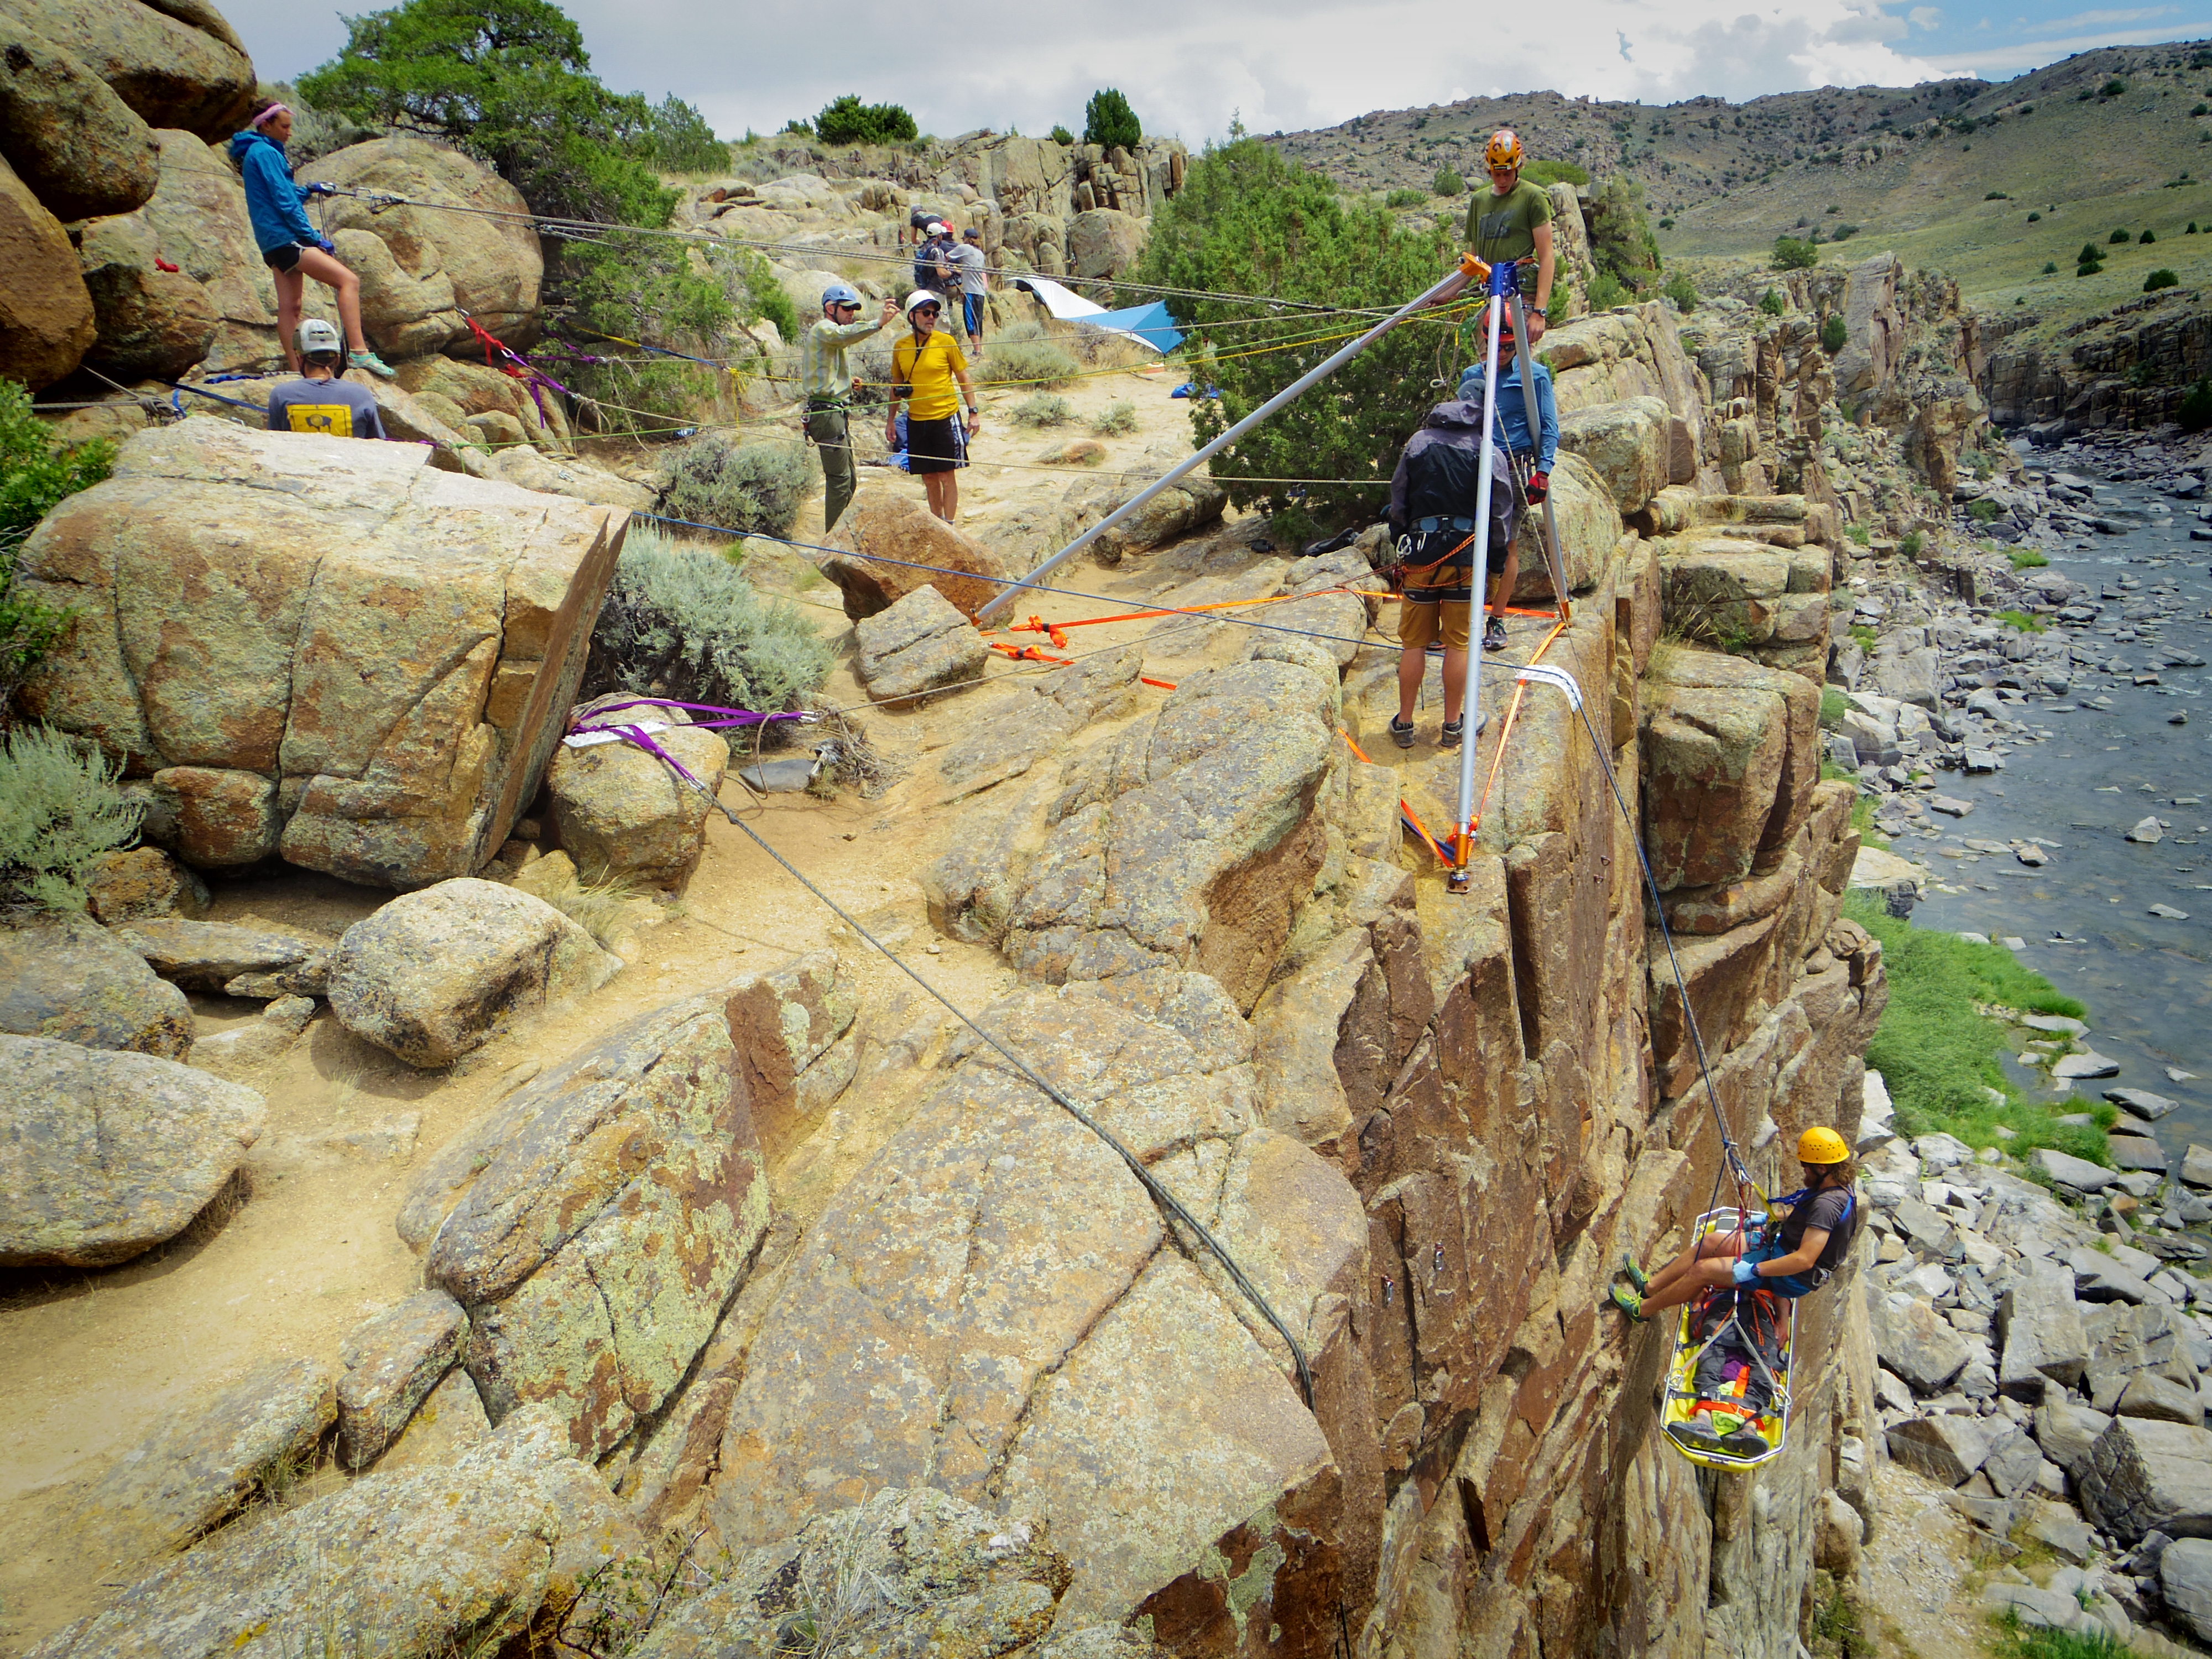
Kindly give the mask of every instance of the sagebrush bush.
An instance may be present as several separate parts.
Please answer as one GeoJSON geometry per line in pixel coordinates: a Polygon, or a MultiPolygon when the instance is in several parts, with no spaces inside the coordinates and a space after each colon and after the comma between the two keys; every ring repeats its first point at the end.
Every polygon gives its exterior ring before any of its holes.
{"type": "Polygon", "coordinates": [[[83,910],[87,902],[84,882],[92,865],[101,854],[131,845],[137,837],[143,809],[116,786],[117,770],[95,750],[85,754],[63,737],[42,726],[25,726],[9,734],[0,747],[0,911],[36,908],[55,911],[83,910]]]}
{"type": "Polygon", "coordinates": [[[778,440],[738,445],[723,433],[707,433],[683,446],[663,468],[655,509],[665,516],[776,537],[787,536],[812,483],[812,468],[804,443],[778,440]]]}
{"type": "Polygon", "coordinates": [[[978,368],[979,377],[986,382],[1048,387],[1064,384],[1076,376],[1080,368],[1074,357],[1048,335],[1043,325],[1031,321],[1012,324],[992,339],[989,356],[978,368]]]}
{"type": "Polygon", "coordinates": [[[1100,436],[1121,435],[1133,431],[1137,425],[1136,411],[1133,403],[1126,400],[1118,400],[1093,417],[1089,428],[1093,434],[1100,436]]]}
{"type": "Polygon", "coordinates": [[[690,549],[657,532],[632,526],[593,635],[580,698],[618,692],[767,712],[800,708],[821,685],[830,668],[830,653],[797,608],[762,599],[738,568],[710,550],[690,549]]]}
{"type": "Polygon", "coordinates": [[[1040,392],[1027,398],[1009,410],[1009,417],[1015,424],[1030,427],[1052,427],[1067,423],[1073,417],[1073,407],[1066,398],[1040,392]]]}

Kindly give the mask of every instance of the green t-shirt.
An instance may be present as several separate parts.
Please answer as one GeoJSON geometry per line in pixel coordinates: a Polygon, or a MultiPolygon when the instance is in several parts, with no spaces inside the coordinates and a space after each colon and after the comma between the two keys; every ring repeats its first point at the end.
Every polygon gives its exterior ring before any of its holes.
{"type": "Polygon", "coordinates": [[[1522,178],[1503,198],[1490,189],[1479,189],[1469,205],[1465,237],[1478,258],[1491,265],[1528,258],[1534,252],[1534,228],[1550,223],[1553,216],[1551,198],[1545,188],[1522,178]]]}

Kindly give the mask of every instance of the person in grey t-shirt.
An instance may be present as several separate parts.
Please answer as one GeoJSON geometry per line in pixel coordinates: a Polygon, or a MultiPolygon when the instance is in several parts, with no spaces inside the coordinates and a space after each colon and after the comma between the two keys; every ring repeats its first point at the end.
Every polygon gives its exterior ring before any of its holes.
{"type": "Polygon", "coordinates": [[[337,378],[344,348],[337,330],[326,321],[308,318],[298,326],[296,342],[302,365],[302,378],[280,385],[270,394],[266,410],[269,430],[379,439],[387,438],[374,395],[364,386],[337,378]]]}
{"type": "Polygon", "coordinates": [[[963,241],[951,252],[948,257],[958,285],[962,307],[961,315],[969,342],[970,357],[982,355],[982,322],[988,284],[987,265],[981,245],[981,230],[972,224],[964,233],[963,241]]]}

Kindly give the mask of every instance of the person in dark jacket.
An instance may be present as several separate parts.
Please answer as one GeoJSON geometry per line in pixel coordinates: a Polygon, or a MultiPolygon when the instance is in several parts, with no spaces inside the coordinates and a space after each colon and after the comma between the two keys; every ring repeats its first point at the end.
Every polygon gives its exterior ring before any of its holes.
{"type": "Polygon", "coordinates": [[[302,207],[306,194],[327,192],[329,186],[297,185],[284,150],[294,125],[289,108],[280,103],[270,105],[231,139],[228,150],[242,175],[252,231],[264,259],[271,270],[278,301],[278,331],[288,362],[296,375],[302,368],[295,342],[307,277],[311,276],[333,289],[349,351],[349,365],[390,380],[396,372],[367,345],[361,326],[359,277],[335,256],[333,246],[309,221],[302,207]]]}
{"type": "MultiPolygon", "coordinates": [[[[1441,638],[1443,652],[1443,720],[1438,741],[1444,749],[1456,747],[1464,738],[1463,697],[1470,636],[1474,551],[1479,501],[1482,410],[1480,403],[1455,399],[1437,404],[1404,448],[1394,473],[1389,509],[1389,529],[1407,567],[1401,614],[1400,708],[1389,729],[1400,748],[1411,748],[1414,738],[1413,714],[1431,643],[1441,638]]],[[[1490,533],[1486,559],[1492,592],[1502,605],[1517,572],[1513,542],[1516,498],[1508,459],[1493,442],[1490,533]]]]}

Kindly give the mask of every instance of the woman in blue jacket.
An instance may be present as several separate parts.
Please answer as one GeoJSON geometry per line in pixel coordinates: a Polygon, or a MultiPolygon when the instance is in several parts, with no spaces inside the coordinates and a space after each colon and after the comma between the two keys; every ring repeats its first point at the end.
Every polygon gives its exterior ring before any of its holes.
{"type": "MultiPolygon", "coordinates": [[[[1560,440],[1551,372],[1541,362],[1532,362],[1537,428],[1530,431],[1527,399],[1521,382],[1514,331],[1510,319],[1502,319],[1498,353],[1496,401],[1492,438],[1512,455],[1526,500],[1533,507],[1544,502],[1560,440]]],[[[1464,370],[1459,388],[1459,397],[1479,406],[1483,394],[1481,367],[1479,363],[1464,370]]],[[[1503,619],[1492,617],[1486,634],[1486,648],[1503,649],[1506,642],[1503,619]]]]}
{"type": "Polygon", "coordinates": [[[271,270],[278,299],[278,331],[289,364],[295,374],[301,371],[295,343],[306,277],[311,276],[333,289],[349,352],[349,365],[390,380],[396,372],[366,344],[360,321],[359,277],[335,256],[332,244],[313,226],[302,209],[304,196],[329,187],[296,185],[284,148],[293,131],[293,115],[282,103],[270,105],[232,138],[228,149],[242,174],[252,231],[264,262],[271,270]]]}

